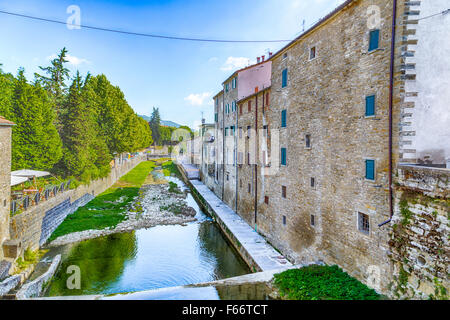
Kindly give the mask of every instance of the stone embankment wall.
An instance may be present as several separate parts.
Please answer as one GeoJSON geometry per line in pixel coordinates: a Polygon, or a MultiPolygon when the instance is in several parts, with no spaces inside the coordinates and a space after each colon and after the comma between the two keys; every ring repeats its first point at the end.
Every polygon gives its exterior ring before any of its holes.
{"type": "Polygon", "coordinates": [[[449,230],[450,204],[450,170],[446,169],[425,168],[414,166],[399,166],[395,197],[395,212],[392,223],[392,229],[390,243],[391,259],[394,265],[394,280],[392,284],[392,294],[394,298],[402,298],[425,299],[429,298],[448,299],[450,291],[450,283],[448,277],[450,269],[449,230]]]}
{"type": "Polygon", "coordinates": [[[145,159],[139,156],[114,167],[109,176],[105,178],[96,180],[87,185],[81,185],[75,189],[62,192],[44,202],[30,208],[22,213],[12,217],[10,223],[10,237],[14,240],[19,240],[22,252],[28,248],[34,250],[43,245],[53,232],[69,214],[73,213],[80,207],[86,204],[96,196],[111,187],[117,180],[128,172],[145,159]]]}

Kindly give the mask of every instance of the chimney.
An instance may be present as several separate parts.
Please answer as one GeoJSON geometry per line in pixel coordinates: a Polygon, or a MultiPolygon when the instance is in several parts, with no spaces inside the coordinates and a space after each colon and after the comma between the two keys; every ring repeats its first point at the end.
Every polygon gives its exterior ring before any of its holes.
{"type": "Polygon", "coordinates": [[[265,60],[265,55],[264,55],[260,58],[262,58],[262,62],[266,61],[265,60]]]}
{"type": "Polygon", "coordinates": [[[255,87],[255,93],[258,93],[259,91],[259,87],[255,87]]]}
{"type": "Polygon", "coordinates": [[[257,57],[257,62],[259,65],[260,61],[260,57],[257,57]]]}
{"type": "Polygon", "coordinates": [[[273,53],[271,52],[269,52],[269,57],[270,59],[273,55],[273,53]]]}

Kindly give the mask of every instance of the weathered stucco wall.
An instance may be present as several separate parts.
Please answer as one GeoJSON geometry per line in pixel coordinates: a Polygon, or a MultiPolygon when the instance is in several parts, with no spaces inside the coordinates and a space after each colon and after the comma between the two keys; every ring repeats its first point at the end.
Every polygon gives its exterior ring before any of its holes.
{"type": "Polygon", "coordinates": [[[144,160],[143,158],[135,158],[113,168],[109,176],[92,182],[88,185],[82,185],[74,189],[59,193],[55,196],[35,206],[33,206],[24,212],[12,217],[10,223],[10,235],[11,239],[20,241],[22,251],[28,248],[34,250],[40,247],[48,238],[64,219],[67,215],[75,212],[78,207],[82,206],[88,202],[95,196],[103,192],[113,185],[118,179],[144,160]]]}
{"type": "Polygon", "coordinates": [[[392,223],[392,229],[390,243],[391,258],[394,265],[394,280],[391,285],[392,289],[392,296],[396,298],[432,298],[449,299],[450,285],[448,276],[450,271],[449,227],[450,209],[450,170],[444,169],[424,168],[401,166],[398,170],[398,177],[396,182],[395,203],[395,212],[392,223]]]}
{"type": "Polygon", "coordinates": [[[450,92],[450,44],[448,32],[450,28],[450,13],[429,17],[450,8],[448,0],[429,0],[425,1],[410,1],[410,13],[408,20],[414,23],[408,25],[409,33],[408,37],[407,54],[404,67],[407,78],[405,88],[407,95],[404,102],[409,103],[409,109],[404,120],[403,129],[406,136],[403,140],[410,142],[405,147],[404,160],[409,162],[444,165],[450,158],[450,114],[449,110],[450,92]]]}
{"type": "Polygon", "coordinates": [[[238,73],[238,100],[248,97],[255,93],[255,88],[258,88],[258,92],[271,86],[271,73],[272,61],[267,61],[267,62],[252,66],[243,70],[238,73]]]}
{"type": "Polygon", "coordinates": [[[1,245],[3,241],[9,238],[9,228],[10,194],[11,187],[10,189],[11,155],[11,127],[7,126],[0,126],[0,262],[3,258],[3,250],[1,245]]]}

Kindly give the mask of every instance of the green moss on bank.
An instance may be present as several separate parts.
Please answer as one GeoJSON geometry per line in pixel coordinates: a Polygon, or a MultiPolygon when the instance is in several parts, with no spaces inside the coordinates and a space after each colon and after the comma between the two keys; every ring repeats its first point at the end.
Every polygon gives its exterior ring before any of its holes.
{"type": "Polygon", "coordinates": [[[380,300],[380,295],[356,279],[351,277],[337,266],[326,266],[312,265],[298,269],[291,269],[274,276],[274,284],[279,290],[282,297],[291,300],[380,300]]]}
{"type": "Polygon", "coordinates": [[[134,199],[139,195],[139,190],[149,173],[155,168],[155,162],[142,162],[124,176],[108,190],[101,194],[84,206],[79,208],[76,212],[68,216],[54,232],[50,237],[48,241],[52,241],[61,236],[75,232],[90,230],[100,230],[108,228],[113,228],[126,219],[126,213],[134,199]]]}

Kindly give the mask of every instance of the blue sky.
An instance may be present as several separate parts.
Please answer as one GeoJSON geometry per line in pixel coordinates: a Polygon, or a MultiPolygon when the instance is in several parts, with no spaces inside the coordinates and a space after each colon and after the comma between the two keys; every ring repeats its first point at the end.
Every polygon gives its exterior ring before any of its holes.
{"type": "MultiPolygon", "coordinates": [[[[130,104],[137,113],[150,115],[153,106],[159,107],[163,119],[192,126],[198,125],[203,111],[208,122],[214,121],[211,97],[221,89],[221,83],[234,71],[270,51],[275,52],[282,47],[282,43],[240,44],[173,41],[110,33],[85,29],[69,30],[66,26],[0,14],[0,62],[4,71],[16,74],[19,67],[24,67],[29,80],[33,80],[33,73],[39,71],[38,66],[48,66],[50,58],[59,52],[64,46],[69,50],[70,60],[69,68],[74,72],[79,69],[84,75],[89,71],[93,74],[105,74],[113,84],[121,88],[130,104]]],[[[307,28],[339,4],[342,0],[231,0],[223,1],[177,0],[157,1],[81,0],[22,0],[10,1],[0,0],[0,10],[64,21],[71,15],[66,12],[68,6],[77,5],[81,11],[81,24],[145,33],[150,33],[184,37],[247,40],[292,39],[301,32],[303,18],[307,28]]]]}

